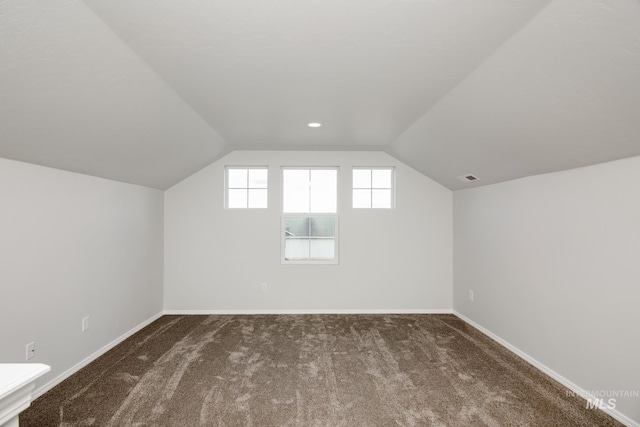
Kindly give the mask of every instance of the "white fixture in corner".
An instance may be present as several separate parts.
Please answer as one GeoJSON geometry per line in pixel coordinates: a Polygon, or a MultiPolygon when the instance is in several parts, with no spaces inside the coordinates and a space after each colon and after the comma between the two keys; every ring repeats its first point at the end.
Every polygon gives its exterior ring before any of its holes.
{"type": "Polygon", "coordinates": [[[31,405],[32,393],[35,388],[35,380],[49,371],[50,366],[42,364],[0,364],[0,427],[19,427],[19,414],[31,405]]]}

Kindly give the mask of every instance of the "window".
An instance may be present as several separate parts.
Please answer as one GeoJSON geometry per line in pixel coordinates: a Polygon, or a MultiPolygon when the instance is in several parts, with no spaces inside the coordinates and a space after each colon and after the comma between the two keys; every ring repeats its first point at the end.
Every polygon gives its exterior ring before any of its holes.
{"type": "Polygon", "coordinates": [[[283,180],[282,254],[283,263],[337,263],[338,258],[337,231],[337,168],[283,168],[282,174],[283,180]]]}
{"type": "Polygon", "coordinates": [[[353,208],[380,208],[389,209],[394,207],[394,168],[353,168],[353,189],[352,198],[353,208]]]}
{"type": "Polygon", "coordinates": [[[268,169],[261,167],[226,167],[226,204],[227,208],[267,208],[268,176],[268,169]]]}

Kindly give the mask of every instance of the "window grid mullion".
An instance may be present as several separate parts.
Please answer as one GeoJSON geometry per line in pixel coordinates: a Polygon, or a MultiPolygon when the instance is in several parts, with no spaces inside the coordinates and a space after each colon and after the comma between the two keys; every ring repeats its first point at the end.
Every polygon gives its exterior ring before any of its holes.
{"type": "Polygon", "coordinates": [[[246,178],[247,182],[246,189],[246,205],[248,209],[249,207],[249,169],[246,169],[246,178]]]}
{"type": "Polygon", "coordinates": [[[308,212],[310,215],[311,211],[311,206],[312,192],[311,179],[311,175],[312,171],[310,170],[309,169],[308,182],[309,195],[308,200],[308,212]]]}
{"type": "Polygon", "coordinates": [[[308,258],[311,258],[311,217],[308,217],[307,219],[308,231],[307,229],[308,247],[308,258]]]}
{"type": "Polygon", "coordinates": [[[373,208],[373,170],[371,170],[370,175],[370,182],[369,189],[370,201],[369,208],[373,208]]]}

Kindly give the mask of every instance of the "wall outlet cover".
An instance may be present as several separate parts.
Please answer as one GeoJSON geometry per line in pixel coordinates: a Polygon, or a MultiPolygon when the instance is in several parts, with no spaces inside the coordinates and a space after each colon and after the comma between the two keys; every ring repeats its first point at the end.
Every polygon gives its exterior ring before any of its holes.
{"type": "Polygon", "coordinates": [[[26,360],[29,360],[35,357],[35,342],[31,342],[26,345],[26,360]]]}

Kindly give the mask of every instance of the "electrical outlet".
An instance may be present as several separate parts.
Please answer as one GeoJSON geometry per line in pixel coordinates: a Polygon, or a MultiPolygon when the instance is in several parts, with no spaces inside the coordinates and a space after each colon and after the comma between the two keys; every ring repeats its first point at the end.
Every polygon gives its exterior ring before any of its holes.
{"type": "Polygon", "coordinates": [[[473,290],[469,290],[468,292],[469,300],[472,301],[474,300],[474,294],[473,290]]]}
{"type": "Polygon", "coordinates": [[[264,281],[261,285],[261,291],[263,292],[267,292],[267,283],[265,282],[264,281]]]}
{"type": "Polygon", "coordinates": [[[84,332],[88,330],[89,328],[89,317],[87,316],[82,319],[82,332],[84,332]]]}
{"type": "Polygon", "coordinates": [[[31,342],[26,345],[26,360],[29,360],[35,357],[35,342],[31,342]]]}

